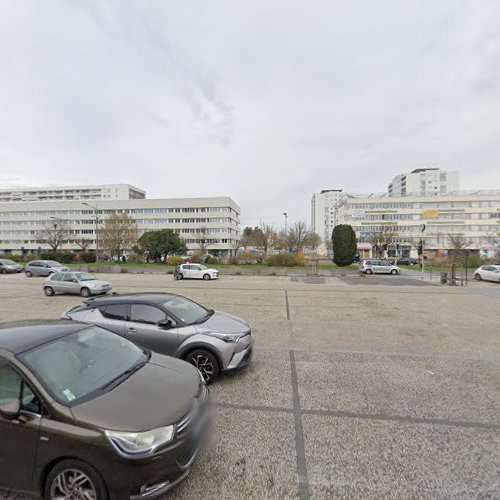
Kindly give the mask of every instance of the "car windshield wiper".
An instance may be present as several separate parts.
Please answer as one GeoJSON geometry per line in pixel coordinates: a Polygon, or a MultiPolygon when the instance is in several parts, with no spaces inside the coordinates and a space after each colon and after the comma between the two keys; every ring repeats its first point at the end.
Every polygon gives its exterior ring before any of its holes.
{"type": "Polygon", "coordinates": [[[111,386],[116,386],[120,384],[130,377],[133,373],[137,371],[145,365],[148,361],[150,357],[146,357],[144,360],[139,362],[117,376],[105,384],[99,389],[105,390],[111,386]]]}
{"type": "Polygon", "coordinates": [[[191,324],[199,324],[203,323],[214,314],[215,310],[211,309],[207,311],[207,312],[201,319],[191,324]]]}

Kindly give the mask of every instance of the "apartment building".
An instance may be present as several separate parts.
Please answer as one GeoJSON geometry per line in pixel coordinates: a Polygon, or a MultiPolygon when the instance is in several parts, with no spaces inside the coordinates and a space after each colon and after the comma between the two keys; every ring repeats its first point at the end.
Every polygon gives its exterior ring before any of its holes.
{"type": "Polygon", "coordinates": [[[325,243],[331,239],[331,235],[335,224],[334,217],[334,207],[343,194],[342,189],[329,189],[313,194],[311,202],[311,229],[320,236],[323,241],[317,251],[321,254],[327,254],[327,249],[325,243]]]}
{"type": "Polygon", "coordinates": [[[110,185],[94,185],[72,186],[44,187],[37,187],[0,189],[0,202],[29,201],[55,201],[78,200],[106,200],[144,199],[146,195],[145,191],[128,184],[112,184],[110,185]]]}
{"type": "MultiPolygon", "coordinates": [[[[96,186],[96,194],[101,189],[101,198],[64,199],[60,201],[51,200],[19,201],[0,201],[0,253],[19,253],[30,254],[49,249],[48,245],[42,242],[45,229],[63,225],[68,230],[68,238],[63,245],[62,250],[78,250],[82,248],[78,243],[83,240],[90,245],[90,249],[95,249],[96,239],[96,210],[98,215],[98,227],[102,226],[103,221],[112,214],[127,214],[135,220],[140,235],[147,231],[162,229],[172,229],[185,241],[189,250],[199,249],[200,236],[208,240],[207,251],[212,254],[227,255],[233,253],[240,231],[240,207],[229,197],[157,199],[135,198],[131,191],[146,194],[142,191],[127,185],[118,185],[125,186],[121,191],[123,199],[108,199],[107,186],[96,186]]],[[[64,188],[68,194],[72,188],[64,188]]],[[[29,193],[36,190],[24,190],[29,193]]]]}
{"type": "Polygon", "coordinates": [[[425,255],[432,256],[438,254],[446,255],[452,248],[449,235],[462,235],[469,244],[468,248],[486,257],[492,256],[492,240],[500,234],[500,191],[496,190],[482,191],[456,192],[443,195],[427,196],[350,195],[346,194],[337,203],[334,209],[337,224],[350,224],[355,231],[358,239],[358,248],[362,257],[373,257],[372,241],[375,233],[386,232],[394,234],[390,239],[393,245],[398,244],[401,256],[417,257],[417,248],[423,236],[425,255]]]}
{"type": "Polygon", "coordinates": [[[459,172],[455,171],[443,171],[438,168],[418,168],[409,173],[400,174],[394,177],[388,188],[388,195],[392,197],[409,196],[422,196],[443,195],[460,189],[459,172]]]}

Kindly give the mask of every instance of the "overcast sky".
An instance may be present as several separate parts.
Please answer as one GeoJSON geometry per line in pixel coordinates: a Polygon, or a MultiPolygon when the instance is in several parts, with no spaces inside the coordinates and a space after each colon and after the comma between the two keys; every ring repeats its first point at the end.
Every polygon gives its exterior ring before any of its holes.
{"type": "Polygon", "coordinates": [[[283,225],[283,211],[289,212],[289,221],[300,219],[310,222],[311,193],[332,187],[359,192],[384,191],[394,175],[423,166],[460,170],[463,189],[500,188],[500,1],[440,0],[426,1],[336,0],[0,0],[0,186],[108,183],[131,183],[146,190],[148,197],[230,196],[242,207],[242,224],[258,224],[260,220],[283,225]]]}

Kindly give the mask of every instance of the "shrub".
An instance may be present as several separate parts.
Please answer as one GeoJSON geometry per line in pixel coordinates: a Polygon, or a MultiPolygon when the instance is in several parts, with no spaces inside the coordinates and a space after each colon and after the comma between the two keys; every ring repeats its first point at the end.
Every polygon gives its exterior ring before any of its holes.
{"type": "Polygon", "coordinates": [[[240,253],[236,256],[238,265],[239,264],[253,264],[257,262],[257,255],[251,252],[247,251],[244,252],[240,253]]]}
{"type": "Polygon", "coordinates": [[[341,267],[349,266],[353,263],[357,247],[357,242],[356,235],[352,227],[347,224],[342,224],[335,226],[335,227],[332,233],[332,247],[334,255],[333,260],[335,264],[341,267]]]}
{"type": "Polygon", "coordinates": [[[192,255],[189,259],[191,262],[196,263],[202,263],[204,258],[204,253],[200,250],[195,250],[192,255]]]}
{"type": "Polygon", "coordinates": [[[305,259],[302,254],[292,253],[280,253],[269,256],[265,261],[268,266],[290,267],[299,266],[305,266],[305,259]]]}
{"type": "Polygon", "coordinates": [[[95,252],[91,251],[93,252],[85,252],[81,254],[80,255],[81,261],[85,262],[86,263],[95,263],[96,259],[96,257],[95,252]]]}
{"type": "Polygon", "coordinates": [[[26,255],[26,257],[21,255],[7,254],[0,255],[0,259],[8,259],[18,263],[22,263],[35,257],[31,255],[26,255]]]}
{"type": "Polygon", "coordinates": [[[229,259],[228,263],[232,265],[236,265],[240,262],[238,262],[238,257],[236,256],[231,256],[229,259]]]}
{"type": "Polygon", "coordinates": [[[206,259],[205,262],[208,265],[215,265],[219,264],[219,259],[215,257],[210,257],[206,259]]]}
{"type": "Polygon", "coordinates": [[[175,255],[168,258],[168,265],[174,265],[172,266],[180,265],[184,263],[184,260],[182,256],[175,255]]]}
{"type": "Polygon", "coordinates": [[[61,263],[69,263],[73,262],[73,258],[75,254],[73,252],[61,251],[47,251],[43,252],[39,255],[39,259],[46,260],[53,260],[57,261],[61,263]]]}

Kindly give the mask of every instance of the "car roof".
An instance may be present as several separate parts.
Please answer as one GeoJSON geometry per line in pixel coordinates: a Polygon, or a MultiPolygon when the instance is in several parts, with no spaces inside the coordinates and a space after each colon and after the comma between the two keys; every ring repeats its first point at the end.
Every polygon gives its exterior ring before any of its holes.
{"type": "Polygon", "coordinates": [[[17,354],[63,337],[89,327],[89,325],[74,321],[64,320],[26,320],[13,322],[0,323],[0,347],[13,353],[17,354]]]}
{"type": "Polygon", "coordinates": [[[115,294],[109,296],[105,296],[90,298],[84,301],[85,304],[91,305],[110,304],[133,300],[137,302],[150,303],[162,303],[174,297],[178,296],[177,294],[169,293],[147,292],[145,293],[115,294]]]}

